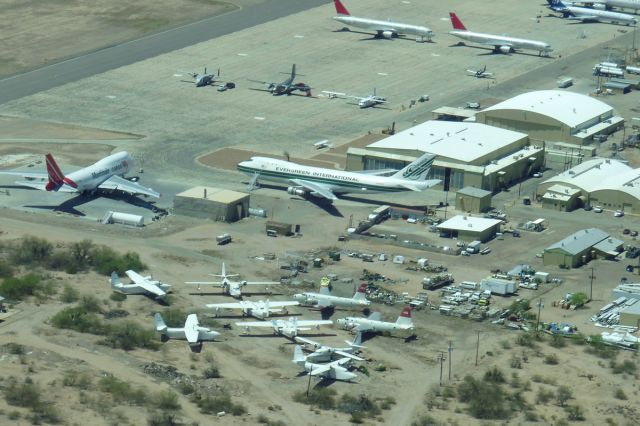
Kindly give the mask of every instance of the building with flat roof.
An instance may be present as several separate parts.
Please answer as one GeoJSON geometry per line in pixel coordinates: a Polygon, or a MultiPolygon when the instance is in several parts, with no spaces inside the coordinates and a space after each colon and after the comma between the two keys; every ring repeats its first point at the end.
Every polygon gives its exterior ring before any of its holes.
{"type": "Polygon", "coordinates": [[[553,141],[562,141],[580,145],[592,143],[594,135],[611,133],[624,126],[624,118],[615,115],[613,108],[607,104],[592,97],[568,91],[556,90],[544,90],[524,93],[479,111],[475,116],[475,122],[526,133],[534,143],[553,141]]]}
{"type": "Polygon", "coordinates": [[[597,256],[605,258],[611,258],[617,256],[620,252],[624,242],[614,238],[604,231],[596,228],[590,228],[578,231],[544,249],[543,258],[543,263],[545,266],[554,265],[567,268],[577,267],[586,263],[597,256]]]}
{"type": "Polygon", "coordinates": [[[456,196],[456,210],[465,212],[480,213],[491,209],[491,192],[478,188],[470,187],[466,187],[457,191],[456,196]]]}
{"type": "Polygon", "coordinates": [[[543,163],[543,148],[530,145],[526,134],[470,122],[428,121],[368,145],[364,148],[349,148],[347,152],[347,170],[400,169],[426,152],[435,153],[436,157],[428,178],[441,180],[442,184],[434,188],[456,190],[466,187],[476,187],[493,192],[507,187],[541,167],[543,163]]]}
{"type": "Polygon", "coordinates": [[[176,195],[174,202],[174,214],[210,219],[217,221],[234,222],[248,216],[249,202],[249,194],[219,188],[200,186],[196,186],[176,195]]]}
{"type": "Polygon", "coordinates": [[[502,221],[495,219],[458,215],[438,225],[437,228],[441,233],[451,238],[457,238],[468,242],[477,241],[485,242],[493,238],[498,231],[502,221]]]}
{"type": "Polygon", "coordinates": [[[594,206],[599,205],[606,209],[617,210],[622,210],[627,213],[640,213],[640,169],[634,169],[623,162],[611,159],[596,158],[582,163],[558,175],[544,181],[538,186],[537,195],[542,198],[543,207],[563,210],[559,206],[563,201],[559,198],[555,199],[552,194],[556,193],[569,195],[575,199],[566,203],[566,211],[589,205],[594,206]]]}

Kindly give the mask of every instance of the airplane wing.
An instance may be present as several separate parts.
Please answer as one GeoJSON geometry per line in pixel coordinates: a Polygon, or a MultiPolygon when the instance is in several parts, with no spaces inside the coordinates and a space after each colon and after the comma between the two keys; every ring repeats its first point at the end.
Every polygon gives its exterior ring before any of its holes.
{"type": "MultiPolygon", "coordinates": [[[[18,185],[46,191],[46,185],[48,184],[48,180],[41,181],[16,181],[15,183],[18,185]]],[[[77,193],[77,189],[71,187],[67,185],[63,185],[57,189],[56,192],[77,193]]]]}
{"type": "Polygon", "coordinates": [[[243,281],[242,284],[245,285],[277,285],[282,284],[279,282],[263,282],[255,281],[249,282],[243,281]]]}
{"type": "MultiPolygon", "coordinates": [[[[264,322],[240,322],[234,323],[237,325],[235,326],[246,327],[264,327],[273,328],[274,324],[270,322],[266,322],[262,321],[264,322]]],[[[276,326],[278,326],[277,323],[276,326]]]]}
{"type": "Polygon", "coordinates": [[[360,361],[364,361],[365,359],[349,353],[337,350],[333,352],[345,358],[341,358],[343,359],[350,359],[360,361]]]}
{"type": "Polygon", "coordinates": [[[148,282],[149,281],[143,280],[139,282],[136,282],[136,286],[137,285],[142,288],[146,291],[155,295],[161,297],[166,295],[166,292],[161,289],[157,286],[148,282]]]}
{"type": "Polygon", "coordinates": [[[7,172],[3,171],[1,172],[0,173],[2,175],[7,175],[20,176],[27,179],[38,179],[47,181],[48,177],[47,173],[40,173],[18,172],[7,172]]]}
{"type": "Polygon", "coordinates": [[[318,183],[299,179],[293,179],[289,181],[293,183],[293,184],[301,186],[308,190],[318,194],[327,199],[332,200],[337,200],[337,198],[330,189],[323,185],[318,183]]]}
{"type": "Polygon", "coordinates": [[[193,343],[197,343],[199,335],[197,328],[199,324],[198,323],[197,314],[190,314],[187,318],[184,328],[185,336],[187,340],[190,344],[193,343]]]}
{"type": "Polygon", "coordinates": [[[223,303],[207,304],[205,306],[208,308],[212,308],[233,309],[242,309],[246,306],[248,302],[231,302],[227,303],[223,303]]]}
{"type": "Polygon", "coordinates": [[[311,345],[312,346],[316,348],[316,349],[322,347],[322,344],[319,343],[314,341],[313,340],[298,336],[294,336],[296,337],[294,338],[296,342],[300,342],[311,345]]]}
{"type": "Polygon", "coordinates": [[[262,84],[267,85],[275,84],[275,83],[263,81],[250,79],[247,79],[248,81],[262,84]]]}
{"type": "Polygon", "coordinates": [[[323,93],[327,95],[331,98],[338,97],[343,97],[347,96],[346,93],[329,91],[323,91],[320,93],[323,93]]]}
{"type": "Polygon", "coordinates": [[[135,195],[140,194],[150,196],[156,198],[160,198],[160,193],[157,192],[149,188],[144,187],[136,183],[120,177],[115,175],[114,175],[99,185],[100,189],[118,190],[135,195]]]}
{"type": "Polygon", "coordinates": [[[202,281],[196,281],[194,282],[185,282],[185,284],[196,285],[211,285],[219,287],[222,287],[223,283],[221,282],[212,282],[210,281],[206,282],[202,281]]]}
{"type": "Polygon", "coordinates": [[[298,320],[297,322],[298,326],[307,326],[326,325],[333,324],[333,320],[298,320]]]}
{"type": "Polygon", "coordinates": [[[289,306],[298,306],[300,302],[296,301],[284,301],[280,302],[276,301],[276,302],[269,301],[268,305],[269,305],[270,310],[272,308],[277,308],[289,306]]]}
{"type": "MultiPolygon", "coordinates": [[[[419,192],[423,190],[425,188],[420,188],[420,187],[416,185],[412,185],[411,183],[405,182],[404,183],[400,183],[401,186],[410,190],[413,191],[419,192]]],[[[429,186],[429,187],[434,186],[440,183],[441,181],[442,180],[435,179],[433,180],[423,181],[419,182],[423,184],[428,182],[429,186]]]]}
{"type": "Polygon", "coordinates": [[[331,370],[331,368],[332,368],[330,364],[325,364],[327,365],[323,365],[317,366],[319,365],[314,366],[314,367],[308,375],[315,376],[321,375],[331,370]]]}

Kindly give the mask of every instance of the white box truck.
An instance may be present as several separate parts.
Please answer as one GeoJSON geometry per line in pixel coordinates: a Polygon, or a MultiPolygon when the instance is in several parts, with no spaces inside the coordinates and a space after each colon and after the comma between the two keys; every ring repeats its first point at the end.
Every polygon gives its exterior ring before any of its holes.
{"type": "Polygon", "coordinates": [[[466,251],[471,254],[480,253],[481,243],[480,241],[474,241],[470,243],[469,243],[466,248],[466,251]]]}

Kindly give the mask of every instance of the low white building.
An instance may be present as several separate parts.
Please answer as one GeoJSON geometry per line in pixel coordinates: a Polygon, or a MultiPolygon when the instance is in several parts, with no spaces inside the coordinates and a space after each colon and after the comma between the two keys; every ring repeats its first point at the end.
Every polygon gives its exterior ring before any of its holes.
{"type": "Polygon", "coordinates": [[[493,238],[499,230],[502,221],[495,219],[458,215],[438,225],[437,228],[442,235],[463,240],[468,242],[477,241],[485,242],[493,238]]]}

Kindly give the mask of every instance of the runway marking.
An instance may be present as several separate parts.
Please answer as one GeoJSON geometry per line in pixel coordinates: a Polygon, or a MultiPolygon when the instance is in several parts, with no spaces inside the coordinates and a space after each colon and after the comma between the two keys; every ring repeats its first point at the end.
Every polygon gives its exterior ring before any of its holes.
{"type": "Polygon", "coordinates": [[[433,53],[430,55],[434,57],[439,57],[440,55],[441,54],[433,53]]]}
{"type": "Polygon", "coordinates": [[[254,119],[257,120],[261,121],[265,120],[265,117],[254,116],[254,119]]]}
{"type": "Polygon", "coordinates": [[[388,76],[388,73],[378,72],[377,74],[381,76],[388,76]]]}
{"type": "Polygon", "coordinates": [[[248,56],[248,54],[246,53],[238,53],[238,56],[248,56]]]}
{"type": "Polygon", "coordinates": [[[112,95],[107,95],[106,97],[109,99],[116,99],[116,96],[112,95]]]}
{"type": "Polygon", "coordinates": [[[303,38],[306,36],[302,35],[294,35],[294,38],[303,38]]]}
{"type": "Polygon", "coordinates": [[[440,18],[441,21],[450,21],[450,18],[440,18]]]}
{"type": "Polygon", "coordinates": [[[173,74],[174,77],[181,77],[184,75],[180,74],[173,74]]]}
{"type": "Polygon", "coordinates": [[[406,0],[404,0],[400,3],[407,4],[411,4],[411,2],[406,0]]]}

